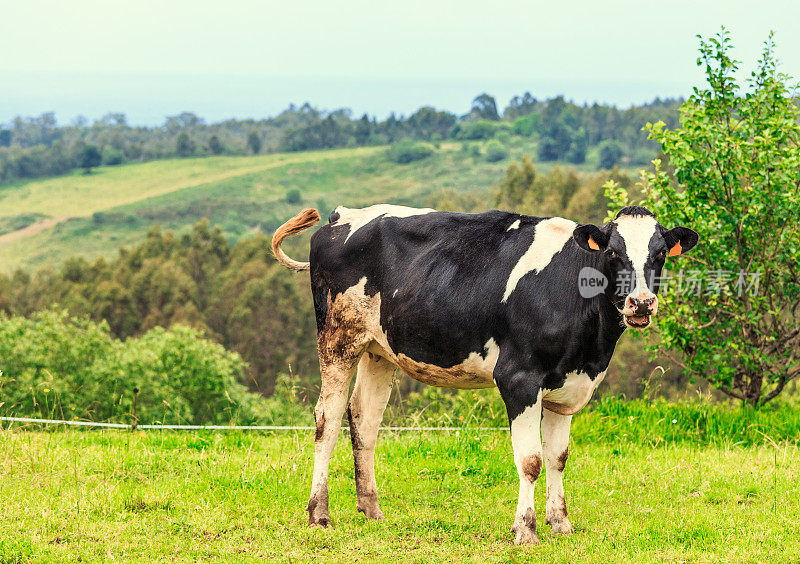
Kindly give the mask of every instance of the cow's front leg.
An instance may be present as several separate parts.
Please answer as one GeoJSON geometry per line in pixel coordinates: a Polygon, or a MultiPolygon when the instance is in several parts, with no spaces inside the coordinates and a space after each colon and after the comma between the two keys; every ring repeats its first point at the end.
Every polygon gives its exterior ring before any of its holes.
{"type": "Polygon", "coordinates": [[[519,478],[519,498],[512,531],[515,535],[515,544],[539,544],[536,533],[536,518],[534,504],[534,488],[542,468],[541,418],[542,411],[541,383],[536,381],[535,376],[518,372],[509,377],[496,376],[496,381],[506,406],[509,417],[514,458],[519,478]]]}
{"type": "Polygon", "coordinates": [[[567,516],[567,510],[562,479],[568,457],[569,437],[572,416],[561,415],[544,409],[542,419],[542,436],[546,475],[547,492],[546,511],[546,523],[551,525],[553,532],[565,534],[574,533],[573,528],[567,516]]]}

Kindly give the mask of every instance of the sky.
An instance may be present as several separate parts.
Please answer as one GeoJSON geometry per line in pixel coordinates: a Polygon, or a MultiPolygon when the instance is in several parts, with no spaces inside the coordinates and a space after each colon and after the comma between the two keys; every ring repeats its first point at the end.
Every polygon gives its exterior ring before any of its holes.
{"type": "Polygon", "coordinates": [[[580,103],[605,102],[625,107],[660,97],[686,95],[703,80],[696,63],[699,34],[708,37],[724,26],[730,31],[744,70],[751,70],[770,31],[774,29],[782,71],[800,78],[800,3],[795,0],[762,0],[755,4],[732,0],[673,0],[657,4],[633,0],[548,2],[508,0],[483,1],[395,0],[296,1],[248,0],[0,0],[0,124],[16,116],[55,111],[60,123],[68,123],[80,114],[92,120],[110,112],[126,113],[131,124],[154,125],[181,111],[192,111],[211,122],[229,118],[261,118],[276,114],[290,104],[307,102],[324,109],[350,107],[357,116],[364,112],[383,118],[391,112],[407,115],[424,104],[465,114],[473,97],[484,91],[495,96],[501,109],[513,95],[529,91],[539,99],[561,94],[580,103]]]}

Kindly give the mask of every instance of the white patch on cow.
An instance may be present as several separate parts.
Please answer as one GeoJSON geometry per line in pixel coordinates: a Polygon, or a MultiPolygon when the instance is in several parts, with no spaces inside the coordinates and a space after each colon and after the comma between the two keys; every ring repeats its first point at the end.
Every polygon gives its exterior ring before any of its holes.
{"type": "Polygon", "coordinates": [[[393,293],[392,297],[395,297],[397,294],[399,290],[400,289],[396,289],[393,293]]]}
{"type": "Polygon", "coordinates": [[[571,415],[581,410],[590,400],[594,391],[604,379],[607,372],[603,371],[593,381],[585,372],[573,372],[568,374],[562,387],[552,390],[544,390],[543,401],[546,409],[564,415],[571,415]]]}
{"type": "Polygon", "coordinates": [[[656,230],[657,221],[653,216],[643,215],[644,216],[624,215],[614,221],[618,233],[625,243],[626,253],[633,266],[636,280],[632,294],[639,293],[636,291],[644,291],[651,293],[644,275],[644,269],[649,253],[649,243],[656,230]]]}
{"type": "Polygon", "coordinates": [[[531,515],[535,524],[534,490],[536,482],[531,480],[530,471],[536,466],[535,461],[538,457],[538,471],[541,472],[542,462],[541,419],[542,409],[542,390],[539,390],[535,403],[516,416],[511,423],[511,435],[514,457],[520,483],[519,490],[518,502],[513,529],[515,533],[515,543],[519,544],[538,543],[535,532],[535,525],[533,529],[529,528],[525,520],[526,515],[531,515]]]}
{"type": "Polygon", "coordinates": [[[517,229],[520,227],[520,221],[521,220],[517,219],[508,227],[506,231],[517,229]]]}
{"type": "Polygon", "coordinates": [[[340,206],[335,209],[335,212],[339,214],[339,218],[331,225],[349,225],[350,229],[344,243],[359,229],[375,219],[379,217],[395,217],[402,218],[427,214],[436,211],[429,208],[413,208],[404,206],[385,204],[378,204],[366,208],[358,209],[352,209],[340,206]]]}
{"type": "Polygon", "coordinates": [[[566,242],[570,239],[577,224],[572,221],[558,217],[554,217],[540,222],[535,226],[533,242],[517,263],[512,270],[508,280],[502,302],[506,302],[522,277],[533,270],[537,275],[549,264],[556,253],[562,250],[566,242]]]}

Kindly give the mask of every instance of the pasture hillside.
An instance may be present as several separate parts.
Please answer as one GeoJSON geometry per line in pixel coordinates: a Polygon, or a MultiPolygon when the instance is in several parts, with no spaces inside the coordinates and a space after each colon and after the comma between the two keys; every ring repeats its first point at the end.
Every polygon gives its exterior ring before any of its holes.
{"type": "MultiPolygon", "coordinates": [[[[101,168],[88,175],[80,173],[1,187],[0,192],[0,271],[9,272],[17,268],[31,269],[58,265],[68,257],[79,255],[91,260],[98,256],[112,256],[120,246],[127,246],[141,240],[154,223],[181,233],[204,217],[221,226],[225,235],[235,240],[257,229],[268,233],[303,206],[315,206],[325,213],[340,204],[358,206],[381,202],[414,205],[437,204],[440,192],[449,191],[461,195],[477,194],[489,206],[488,191],[499,182],[511,159],[536,152],[536,142],[515,135],[505,143],[509,157],[490,163],[486,156],[486,142],[443,143],[427,158],[403,164],[390,161],[386,146],[252,156],[226,156],[168,160],[101,168]]],[[[556,164],[546,162],[538,167],[545,172],[556,164]]],[[[584,170],[593,170],[593,165],[586,164],[584,170]]]]}
{"type": "Polygon", "coordinates": [[[763,442],[747,447],[724,441],[712,444],[632,442],[615,433],[606,433],[603,441],[588,441],[578,433],[572,443],[564,481],[570,518],[578,532],[568,536],[555,536],[544,522],[544,476],[535,491],[540,547],[514,547],[510,528],[517,499],[518,479],[507,432],[412,433],[388,434],[379,439],[375,460],[384,522],[369,521],[356,511],[352,456],[347,434],[342,434],[332,460],[330,488],[333,529],[308,528],[305,509],[313,459],[313,430],[281,434],[136,432],[0,432],[0,438],[0,560],[4,562],[308,562],[577,562],[797,562],[800,558],[797,533],[800,510],[796,479],[800,466],[796,445],[763,442]]]}

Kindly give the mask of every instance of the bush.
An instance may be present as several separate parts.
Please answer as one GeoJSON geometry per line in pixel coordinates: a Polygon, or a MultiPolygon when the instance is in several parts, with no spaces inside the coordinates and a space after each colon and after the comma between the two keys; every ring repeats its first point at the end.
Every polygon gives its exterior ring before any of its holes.
{"type": "Polygon", "coordinates": [[[490,139],[495,136],[498,132],[505,131],[511,132],[511,126],[504,122],[497,122],[479,119],[473,122],[460,124],[456,126],[455,136],[457,139],[470,140],[479,140],[490,139]]]}
{"type": "Polygon", "coordinates": [[[103,152],[103,164],[105,165],[112,166],[122,164],[124,161],[124,154],[120,151],[111,147],[106,147],[103,152]]]}
{"type": "Polygon", "coordinates": [[[599,168],[609,170],[619,163],[623,156],[623,147],[619,142],[607,140],[602,142],[599,146],[599,168]]]}
{"type": "Polygon", "coordinates": [[[302,195],[299,189],[294,188],[287,191],[286,196],[286,201],[290,204],[296,205],[302,203],[302,195]]]}
{"type": "Polygon", "coordinates": [[[44,311],[29,318],[0,316],[0,399],[3,413],[8,415],[123,422],[130,423],[134,388],[138,388],[137,415],[140,423],[223,423],[234,421],[250,423],[263,420],[264,408],[260,397],[247,391],[239,382],[243,377],[246,366],[239,355],[203,338],[197,331],[177,325],[171,329],[156,328],[137,338],[121,341],[111,338],[107,323],[69,317],[66,313],[44,311]]]}
{"type": "Polygon", "coordinates": [[[406,139],[391,146],[388,152],[388,158],[392,161],[399,164],[405,164],[427,158],[434,153],[434,149],[430,144],[421,142],[416,142],[406,139]]]}
{"type": "Polygon", "coordinates": [[[509,155],[509,151],[503,144],[496,140],[491,140],[486,147],[486,160],[489,162],[497,162],[506,159],[509,155]]]}

